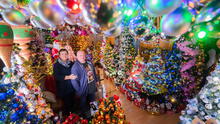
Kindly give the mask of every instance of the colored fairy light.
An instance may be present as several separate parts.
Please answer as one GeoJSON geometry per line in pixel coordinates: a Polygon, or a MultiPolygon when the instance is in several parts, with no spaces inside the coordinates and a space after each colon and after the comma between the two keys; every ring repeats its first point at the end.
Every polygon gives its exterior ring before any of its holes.
{"type": "Polygon", "coordinates": [[[204,31],[200,31],[198,34],[198,38],[204,38],[206,36],[206,32],[204,31]]]}

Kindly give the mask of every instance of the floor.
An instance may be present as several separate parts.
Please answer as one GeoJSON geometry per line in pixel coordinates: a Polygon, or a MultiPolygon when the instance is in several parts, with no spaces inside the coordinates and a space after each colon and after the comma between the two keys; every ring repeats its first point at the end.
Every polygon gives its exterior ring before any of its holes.
{"type": "Polygon", "coordinates": [[[149,114],[147,111],[142,110],[136,106],[131,102],[127,100],[125,96],[119,90],[115,88],[113,82],[111,80],[107,79],[106,79],[102,81],[102,84],[104,84],[106,89],[106,92],[108,96],[118,95],[120,98],[122,105],[122,107],[125,111],[126,117],[128,121],[132,124],[178,124],[179,120],[179,114],[167,114],[158,116],[149,114]]]}

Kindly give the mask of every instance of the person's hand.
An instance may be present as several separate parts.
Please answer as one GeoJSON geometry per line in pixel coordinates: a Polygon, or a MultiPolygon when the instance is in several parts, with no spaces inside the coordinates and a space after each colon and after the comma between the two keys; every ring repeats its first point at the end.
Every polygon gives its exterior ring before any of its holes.
{"type": "Polygon", "coordinates": [[[90,70],[87,74],[88,76],[92,76],[93,72],[91,71],[90,70]]]}
{"type": "Polygon", "coordinates": [[[68,76],[65,76],[65,80],[73,80],[77,78],[77,76],[73,74],[72,74],[68,76]]]}
{"type": "Polygon", "coordinates": [[[69,79],[72,80],[76,79],[78,77],[76,75],[72,74],[70,76],[69,74],[69,79]]]}

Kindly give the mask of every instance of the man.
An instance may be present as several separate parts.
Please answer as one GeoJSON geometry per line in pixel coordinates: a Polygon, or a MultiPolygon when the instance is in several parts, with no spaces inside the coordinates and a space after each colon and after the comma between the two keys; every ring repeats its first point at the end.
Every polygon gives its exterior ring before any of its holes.
{"type": "Polygon", "coordinates": [[[80,99],[80,107],[82,114],[83,117],[86,118],[90,118],[90,108],[89,104],[94,101],[95,101],[95,93],[97,89],[96,84],[98,81],[97,75],[96,74],[95,69],[92,63],[88,61],[86,61],[86,55],[84,51],[78,51],[76,57],[77,59],[73,66],[72,65],[71,74],[73,74],[77,76],[77,78],[72,80],[71,81],[73,86],[76,92],[76,94],[80,99]]]}

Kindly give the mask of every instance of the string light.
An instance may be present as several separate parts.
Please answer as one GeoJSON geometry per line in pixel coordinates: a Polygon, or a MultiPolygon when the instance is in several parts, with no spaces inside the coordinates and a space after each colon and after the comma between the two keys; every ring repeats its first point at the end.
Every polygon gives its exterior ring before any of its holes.
{"type": "Polygon", "coordinates": [[[202,39],[203,38],[208,34],[204,31],[200,31],[198,34],[198,38],[202,39]]]}

